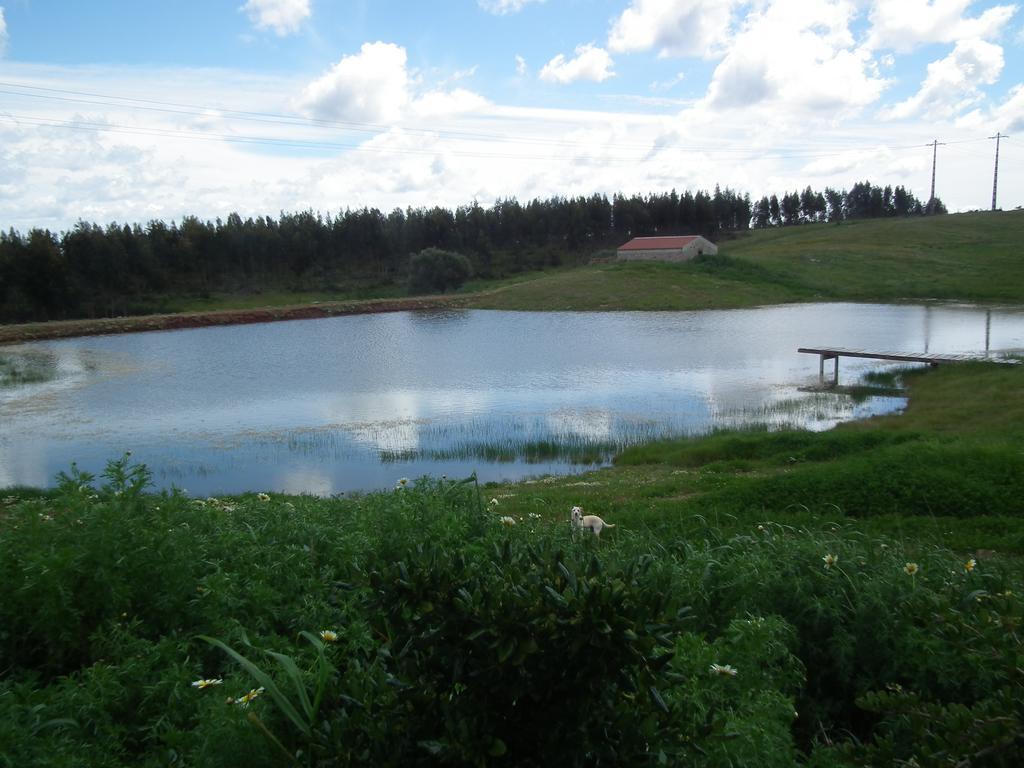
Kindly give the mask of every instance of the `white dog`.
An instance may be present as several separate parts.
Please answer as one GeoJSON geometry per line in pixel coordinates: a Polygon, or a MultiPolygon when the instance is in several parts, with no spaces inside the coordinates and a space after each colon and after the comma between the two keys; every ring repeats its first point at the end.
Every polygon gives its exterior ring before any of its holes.
{"type": "Polygon", "coordinates": [[[582,530],[591,530],[598,538],[603,528],[615,528],[614,524],[607,523],[598,516],[594,515],[585,515],[582,508],[578,506],[573,506],[571,512],[571,520],[573,527],[582,530]]]}

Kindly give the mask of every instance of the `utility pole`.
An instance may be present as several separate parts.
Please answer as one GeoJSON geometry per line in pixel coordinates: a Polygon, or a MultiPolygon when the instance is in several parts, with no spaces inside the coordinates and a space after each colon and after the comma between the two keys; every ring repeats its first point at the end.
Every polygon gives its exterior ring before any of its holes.
{"type": "Polygon", "coordinates": [[[998,169],[999,149],[1000,139],[1006,136],[997,131],[997,135],[988,137],[990,139],[996,139],[996,143],[995,162],[993,183],[992,200],[992,211],[997,210],[997,191],[998,169]]]}
{"type": "Polygon", "coordinates": [[[933,162],[931,184],[931,190],[928,207],[931,208],[935,198],[935,185],[936,169],[937,147],[939,143],[936,138],[933,142],[933,162]]]}

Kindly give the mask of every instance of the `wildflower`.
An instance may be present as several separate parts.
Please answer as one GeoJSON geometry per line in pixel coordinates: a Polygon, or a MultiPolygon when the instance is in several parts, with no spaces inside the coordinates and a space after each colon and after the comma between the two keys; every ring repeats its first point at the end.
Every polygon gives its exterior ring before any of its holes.
{"type": "Polygon", "coordinates": [[[319,636],[326,642],[332,643],[337,642],[338,638],[338,634],[334,631],[329,629],[325,629],[320,631],[319,636]]]}
{"type": "Polygon", "coordinates": [[[198,507],[203,508],[206,506],[206,501],[199,499],[194,499],[193,501],[192,499],[192,504],[198,507]]]}
{"type": "Polygon", "coordinates": [[[965,572],[970,573],[975,569],[976,565],[976,560],[972,558],[965,561],[964,568],[965,572]]]}
{"type": "Polygon", "coordinates": [[[489,503],[489,507],[490,506],[494,507],[499,505],[499,502],[497,498],[492,498],[489,503]]]}
{"type": "Polygon", "coordinates": [[[500,518],[500,522],[507,527],[515,526],[516,521],[513,517],[509,516],[504,516],[500,518]]]}
{"type": "Polygon", "coordinates": [[[914,576],[919,571],[919,567],[917,563],[909,562],[905,564],[903,570],[907,575],[914,576]]]}
{"type": "Polygon", "coordinates": [[[233,703],[246,708],[250,702],[264,692],[265,689],[262,687],[251,690],[246,694],[234,700],[233,703]]]}
{"type": "Polygon", "coordinates": [[[737,669],[732,666],[727,664],[721,665],[714,663],[710,665],[709,670],[711,674],[729,677],[735,677],[738,673],[737,669]]]}
{"type": "Polygon", "coordinates": [[[837,555],[829,553],[822,557],[823,562],[826,569],[830,569],[837,565],[839,559],[837,555]]]}
{"type": "Polygon", "coordinates": [[[219,685],[223,683],[223,679],[200,679],[191,683],[191,686],[201,690],[210,687],[219,685]]]}
{"type": "Polygon", "coordinates": [[[402,476],[396,483],[395,489],[399,490],[403,489],[409,484],[409,479],[402,476]]]}
{"type": "Polygon", "coordinates": [[[261,502],[266,502],[270,501],[270,496],[267,494],[262,492],[257,494],[257,500],[261,502]]]}

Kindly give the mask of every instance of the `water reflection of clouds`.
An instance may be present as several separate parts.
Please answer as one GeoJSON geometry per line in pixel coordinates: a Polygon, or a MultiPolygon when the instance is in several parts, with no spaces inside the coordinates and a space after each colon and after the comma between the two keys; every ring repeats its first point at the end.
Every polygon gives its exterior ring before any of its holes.
{"type": "Polygon", "coordinates": [[[268,489],[287,494],[311,494],[319,496],[329,496],[335,493],[334,479],[326,470],[308,467],[291,468],[273,478],[268,489]]]}
{"type": "Polygon", "coordinates": [[[38,443],[17,446],[0,443],[0,488],[18,485],[40,487],[46,486],[52,478],[48,476],[47,468],[49,465],[47,453],[38,443]]]}
{"type": "MultiPolygon", "coordinates": [[[[796,353],[797,347],[817,344],[911,351],[983,351],[987,313],[971,307],[833,304],[687,313],[508,313],[504,312],[404,313],[63,341],[25,346],[52,356],[59,371],[55,386],[10,404],[8,395],[0,392],[0,483],[45,484],[75,459],[85,468],[98,467],[130,446],[151,465],[164,486],[184,480],[198,494],[262,487],[270,480],[295,491],[303,482],[318,492],[389,486],[398,476],[490,468],[477,461],[403,462],[411,456],[472,445],[562,438],[587,444],[664,431],[700,432],[722,424],[797,417],[813,428],[897,406],[884,400],[823,402],[796,387],[817,381],[818,357],[796,353]],[[380,465],[381,452],[404,463],[380,465]]],[[[989,331],[991,348],[1024,347],[1024,312],[992,310],[989,331]]],[[[843,360],[840,381],[850,385],[864,370],[882,367],[878,362],[843,360]]],[[[493,469],[503,476],[543,471],[540,466],[507,464],[493,469]]]]}
{"type": "Polygon", "coordinates": [[[561,409],[545,415],[544,420],[547,433],[562,437],[575,438],[593,441],[601,441],[609,439],[614,434],[614,414],[608,410],[604,409],[589,408],[581,410],[573,409],[561,409]]]}

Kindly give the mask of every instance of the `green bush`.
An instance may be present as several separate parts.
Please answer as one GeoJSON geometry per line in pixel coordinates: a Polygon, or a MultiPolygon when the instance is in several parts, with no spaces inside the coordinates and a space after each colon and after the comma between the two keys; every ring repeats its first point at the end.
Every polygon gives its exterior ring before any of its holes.
{"type": "Polygon", "coordinates": [[[572,534],[561,513],[503,518],[514,505],[484,506],[474,483],[426,480],[347,500],[257,495],[205,500],[144,493],[148,474],[125,458],[109,466],[103,488],[73,470],[53,493],[14,493],[0,500],[0,765],[318,765],[790,765],[805,759],[815,765],[952,764],[981,755],[993,765],[1014,765],[1021,757],[1021,580],[1020,564],[975,563],[934,548],[908,552],[897,542],[870,539],[840,526],[797,531],[777,521],[736,536],[708,523],[698,538],[681,539],[668,521],[656,534],[620,521],[601,541],[572,534]]]}
{"type": "Polygon", "coordinates": [[[461,287],[472,274],[472,268],[469,259],[464,255],[436,248],[428,248],[410,256],[409,268],[409,292],[413,295],[429,293],[441,293],[461,287]]]}

